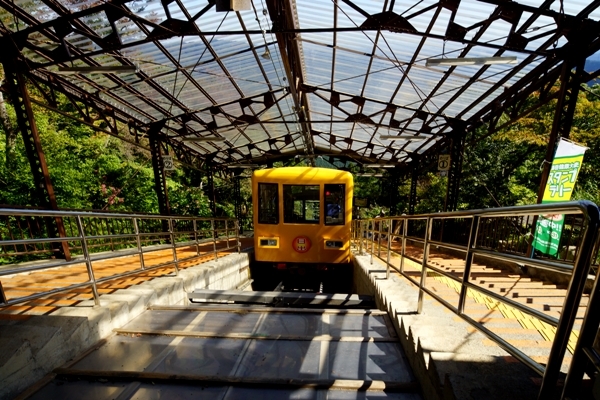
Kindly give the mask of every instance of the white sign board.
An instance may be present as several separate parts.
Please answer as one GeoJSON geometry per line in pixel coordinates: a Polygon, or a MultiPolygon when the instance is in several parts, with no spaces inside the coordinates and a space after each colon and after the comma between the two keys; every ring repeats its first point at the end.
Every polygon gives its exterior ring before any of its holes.
{"type": "Polygon", "coordinates": [[[438,170],[441,171],[449,171],[450,167],[450,155],[439,155],[438,160],[438,170]]]}
{"type": "Polygon", "coordinates": [[[167,155],[163,155],[162,157],[163,163],[163,169],[167,171],[175,170],[177,168],[175,168],[172,156],[167,155]]]}

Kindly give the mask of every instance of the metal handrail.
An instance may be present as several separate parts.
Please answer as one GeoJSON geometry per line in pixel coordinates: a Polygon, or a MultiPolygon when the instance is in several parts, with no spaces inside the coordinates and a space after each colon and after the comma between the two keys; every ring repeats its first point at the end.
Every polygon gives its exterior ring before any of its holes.
{"type": "MultiPolygon", "coordinates": [[[[358,239],[361,254],[363,247],[363,240],[371,238],[371,264],[374,254],[375,235],[379,234],[378,241],[378,256],[381,251],[381,225],[388,223],[387,248],[387,277],[392,266],[390,262],[391,244],[393,238],[402,240],[399,273],[419,286],[418,313],[422,313],[423,297],[426,293],[450,309],[508,352],[543,377],[539,395],[540,399],[549,397],[556,385],[579,303],[587,280],[600,227],[600,217],[598,207],[589,201],[579,201],[562,203],[507,207],[502,208],[426,214],[411,216],[406,215],[354,221],[353,230],[360,230],[352,236],[358,239]],[[478,238],[482,219],[540,215],[541,214],[580,214],[583,220],[582,230],[575,259],[572,263],[552,261],[483,249],[478,246],[478,238]],[[559,320],[523,304],[502,297],[469,282],[471,266],[475,255],[479,255],[534,267],[563,273],[571,276],[559,320]],[[467,290],[478,291],[510,306],[518,309],[556,327],[556,332],[546,367],[539,364],[516,347],[464,313],[467,290]],[[465,252],[465,267],[462,278],[442,274],[460,283],[458,306],[454,306],[429,289],[425,285],[428,269],[441,274],[439,269],[429,265],[429,249],[433,245],[465,252]],[[432,227],[435,220],[472,219],[467,245],[458,245],[437,240],[432,240],[432,227]],[[414,281],[404,270],[404,261],[405,257],[421,264],[421,276],[419,282],[414,281]],[[405,252],[407,241],[412,241],[423,245],[422,261],[407,256],[405,252]],[[408,225],[414,221],[420,221],[426,225],[421,237],[408,235],[408,225]],[[399,228],[392,232],[391,227],[395,222],[399,228]]],[[[587,354],[600,324],[600,286],[596,278],[592,297],[589,304],[577,347],[571,365],[574,383],[583,375],[583,370],[574,363],[587,354]],[[588,314],[594,315],[594,322],[586,324],[588,314]],[[583,340],[583,332],[587,324],[591,327],[583,340]],[[588,346],[586,350],[581,350],[579,342],[588,346]]],[[[564,391],[577,385],[568,381],[564,391]]]]}
{"type": "MultiPolygon", "coordinates": [[[[181,216],[168,216],[132,213],[39,210],[0,208],[0,217],[16,217],[29,218],[36,217],[74,219],[77,229],[70,236],[54,238],[46,236],[46,232],[38,233],[41,237],[30,237],[33,233],[25,231],[27,238],[12,238],[5,240],[0,239],[0,248],[5,250],[7,246],[31,246],[55,243],[67,243],[70,249],[81,249],[82,258],[52,262],[38,265],[18,265],[0,269],[0,277],[25,272],[31,272],[78,264],[85,264],[88,276],[88,281],[8,300],[0,283],[0,307],[18,304],[53,294],[84,287],[91,287],[95,304],[99,305],[98,283],[146,271],[171,265],[178,275],[179,263],[200,256],[200,243],[208,243],[209,239],[213,244],[212,251],[217,259],[219,251],[227,251],[237,248],[237,252],[242,251],[236,219],[222,217],[216,218],[181,216]],[[123,256],[138,254],[141,268],[97,279],[94,272],[94,262],[123,256]],[[148,267],[144,261],[144,255],[165,248],[172,248],[172,260],[148,267]],[[116,221],[120,233],[95,232],[96,221],[112,220],[129,221],[126,225],[116,221]],[[168,225],[168,231],[143,231],[140,222],[149,220],[162,221],[168,225]],[[130,250],[104,251],[100,254],[94,254],[91,247],[113,247],[115,240],[119,246],[131,246],[130,250]],[[180,259],[176,249],[195,245],[196,255],[180,259]],[[145,248],[144,243],[155,243],[159,241],[165,244],[145,248]],[[226,242],[226,247],[217,251],[217,241],[226,242]],[[177,222],[186,222],[180,231],[176,230],[177,222]],[[96,241],[110,241],[110,244],[90,244],[96,241]],[[231,245],[231,239],[235,239],[235,244],[231,245]],[[184,243],[181,238],[187,239],[184,243]]],[[[33,251],[3,252],[4,256],[13,254],[21,256],[31,254],[52,253],[52,250],[39,250],[33,251]]],[[[7,218],[4,223],[10,224],[7,218]]]]}

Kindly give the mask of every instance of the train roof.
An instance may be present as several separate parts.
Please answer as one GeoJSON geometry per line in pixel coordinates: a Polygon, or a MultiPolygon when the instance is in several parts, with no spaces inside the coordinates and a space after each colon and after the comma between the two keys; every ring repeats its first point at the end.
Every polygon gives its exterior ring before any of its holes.
{"type": "Polygon", "coordinates": [[[252,177],[254,179],[298,179],[300,178],[315,181],[321,181],[325,182],[334,180],[336,181],[353,182],[353,178],[352,174],[346,171],[326,168],[310,167],[281,167],[277,168],[263,169],[254,171],[252,177]]]}

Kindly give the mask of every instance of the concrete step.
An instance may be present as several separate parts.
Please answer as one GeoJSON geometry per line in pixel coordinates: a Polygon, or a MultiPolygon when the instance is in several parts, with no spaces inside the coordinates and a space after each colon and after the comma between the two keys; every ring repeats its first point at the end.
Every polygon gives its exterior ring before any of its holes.
{"type": "Polygon", "coordinates": [[[55,317],[47,316],[33,316],[21,322],[0,320],[0,353],[4,355],[0,359],[0,375],[3,379],[3,383],[0,387],[0,398],[11,397],[23,390],[34,380],[40,379],[50,370],[59,366],[84,349],[75,344],[90,334],[86,318],[68,317],[55,317]]]}
{"type": "Polygon", "coordinates": [[[512,279],[504,279],[492,278],[494,279],[482,280],[472,280],[471,282],[477,285],[487,289],[510,289],[514,288],[523,289],[559,289],[556,285],[544,282],[534,282],[536,281],[523,282],[512,279]]]}
{"type": "MultiPolygon", "coordinates": [[[[499,326],[493,327],[486,325],[486,327],[503,338],[506,338],[522,340],[542,340],[543,338],[537,329],[528,329],[520,327],[503,327],[501,323],[498,323],[499,326]]],[[[471,334],[479,331],[473,327],[469,326],[466,331],[471,334]]]]}

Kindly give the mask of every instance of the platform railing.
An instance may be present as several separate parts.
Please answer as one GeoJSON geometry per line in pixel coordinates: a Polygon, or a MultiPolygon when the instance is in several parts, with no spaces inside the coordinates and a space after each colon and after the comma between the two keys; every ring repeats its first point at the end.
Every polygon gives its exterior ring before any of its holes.
{"type": "Polygon", "coordinates": [[[241,250],[241,245],[237,220],[232,218],[205,218],[182,216],[165,216],[145,214],[32,210],[0,208],[0,295],[0,307],[14,305],[58,293],[81,288],[91,288],[95,304],[99,305],[98,284],[103,282],[160,268],[173,267],[173,273],[178,274],[180,264],[212,253],[216,260],[220,251],[241,250]],[[63,287],[55,288],[24,296],[7,298],[1,284],[3,276],[47,270],[85,263],[88,280],[63,287]],[[95,264],[99,262],[127,256],[138,256],[140,267],[123,272],[97,278],[95,264]],[[65,227],[66,237],[49,237],[44,221],[61,219],[65,227]],[[171,258],[148,266],[148,258],[170,249],[171,258]],[[61,259],[55,243],[67,244],[71,257],[61,259]],[[181,258],[178,249],[187,249],[185,258],[181,258]]]}
{"type": "MultiPolygon", "coordinates": [[[[543,377],[538,399],[551,398],[554,393],[586,282],[596,279],[593,290],[594,298],[590,300],[579,341],[574,351],[570,374],[574,376],[565,388],[576,387],[583,377],[583,368],[577,364],[585,355],[589,358],[600,320],[600,295],[596,277],[589,273],[597,269],[590,267],[597,254],[600,222],[598,207],[589,201],[508,207],[490,209],[379,218],[353,221],[353,237],[355,248],[361,253],[370,253],[372,263],[375,256],[382,258],[381,251],[387,252],[387,277],[392,267],[419,288],[418,313],[422,313],[424,293],[429,295],[469,323],[509,353],[543,377]],[[525,270],[530,267],[562,274],[570,278],[559,319],[555,317],[477,285],[471,281],[471,269],[475,255],[514,264],[525,270]],[[540,320],[556,329],[547,364],[541,365],[521,350],[465,313],[465,301],[468,293],[476,292],[540,320]],[[532,251],[531,243],[538,215],[561,215],[566,216],[560,246],[568,255],[560,254],[554,258],[532,251]],[[430,261],[429,254],[432,246],[464,259],[464,268],[461,277],[434,266],[430,261]],[[437,276],[454,281],[459,289],[456,304],[447,301],[426,286],[428,276],[437,276]],[[405,270],[405,259],[420,264],[420,275],[418,281],[405,270]],[[399,248],[400,261],[398,267],[390,262],[393,244],[399,248]],[[500,226],[503,233],[502,237],[492,228],[500,226]],[[587,323],[588,313],[595,320],[587,323]]],[[[600,355],[591,361],[600,363],[600,355]]]]}

